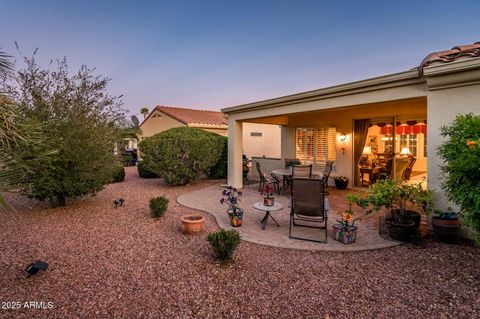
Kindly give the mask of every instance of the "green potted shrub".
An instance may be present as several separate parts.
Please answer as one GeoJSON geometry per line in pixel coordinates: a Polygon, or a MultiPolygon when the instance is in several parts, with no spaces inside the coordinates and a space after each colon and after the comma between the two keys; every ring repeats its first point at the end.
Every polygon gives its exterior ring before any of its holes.
{"type": "Polygon", "coordinates": [[[333,181],[334,180],[336,188],[339,190],[344,190],[348,187],[349,179],[348,177],[344,176],[332,176],[333,181]]]}
{"type": "Polygon", "coordinates": [[[435,233],[438,239],[443,242],[448,243],[458,243],[460,239],[461,231],[461,226],[458,217],[458,213],[450,211],[443,211],[435,210],[436,215],[432,217],[432,226],[435,233]]]}
{"type": "Polygon", "coordinates": [[[357,195],[351,195],[347,196],[347,200],[357,203],[362,208],[367,209],[367,213],[379,210],[384,207],[387,211],[385,220],[389,234],[392,239],[403,241],[416,241],[418,238],[421,215],[416,209],[421,208],[426,214],[431,210],[432,192],[423,189],[420,183],[412,185],[403,182],[399,182],[389,179],[378,182],[370,186],[368,195],[364,197],[357,195]]]}
{"type": "Polygon", "coordinates": [[[443,159],[442,171],[444,179],[442,185],[442,189],[450,201],[458,207],[462,217],[462,223],[474,230],[476,242],[480,244],[480,184],[479,180],[480,176],[480,115],[475,115],[470,113],[465,115],[458,115],[452,123],[441,128],[441,134],[445,139],[438,150],[439,157],[443,159]]]}

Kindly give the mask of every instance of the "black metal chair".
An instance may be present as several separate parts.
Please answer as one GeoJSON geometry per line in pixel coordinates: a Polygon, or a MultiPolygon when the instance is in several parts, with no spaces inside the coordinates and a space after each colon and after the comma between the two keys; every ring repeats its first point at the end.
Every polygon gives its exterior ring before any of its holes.
{"type": "Polygon", "coordinates": [[[293,178],[298,177],[306,177],[311,178],[312,176],[312,165],[293,165],[292,168],[292,176],[293,178]]]}
{"type": "MultiPolygon", "coordinates": [[[[330,177],[330,175],[333,169],[333,166],[334,162],[332,161],[327,161],[325,165],[325,166],[322,179],[323,179],[325,188],[326,190],[328,187],[328,181],[330,177]]],[[[329,192],[327,191],[324,192],[326,193],[324,194],[329,195],[329,192]]]]}
{"type": "Polygon", "coordinates": [[[275,192],[275,189],[280,196],[280,185],[279,187],[280,182],[276,177],[272,175],[272,179],[269,178],[266,174],[262,172],[260,163],[256,161],[256,168],[259,175],[260,180],[259,187],[258,191],[263,195],[264,189],[265,189],[265,185],[271,185],[271,186],[275,192]]]}
{"type": "Polygon", "coordinates": [[[323,243],[327,243],[327,224],[329,205],[328,200],[325,196],[325,185],[322,179],[308,178],[297,178],[292,178],[291,193],[291,210],[290,215],[289,238],[323,243]],[[311,238],[300,237],[292,235],[292,226],[316,228],[325,230],[325,235],[324,240],[320,240],[311,238]],[[320,224],[320,226],[314,226],[314,224],[320,224]]]}

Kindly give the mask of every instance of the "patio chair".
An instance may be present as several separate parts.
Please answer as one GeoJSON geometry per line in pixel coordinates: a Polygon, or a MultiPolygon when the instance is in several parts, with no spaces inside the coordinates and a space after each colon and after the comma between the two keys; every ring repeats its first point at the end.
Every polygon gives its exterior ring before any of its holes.
{"type": "Polygon", "coordinates": [[[261,166],[259,162],[256,162],[256,168],[259,175],[260,180],[259,187],[258,191],[263,195],[265,185],[270,185],[275,192],[275,189],[280,196],[280,188],[279,183],[280,185],[280,180],[278,180],[273,174],[270,179],[266,174],[261,171],[261,166]]]}
{"type": "MultiPolygon", "coordinates": [[[[328,187],[328,180],[333,169],[333,166],[334,162],[332,161],[327,161],[325,166],[322,179],[323,179],[325,188],[326,190],[328,187]]],[[[326,191],[325,194],[328,195],[330,194],[326,191]]]]}
{"type": "Polygon", "coordinates": [[[325,197],[324,183],[322,179],[308,178],[292,178],[291,195],[291,210],[290,215],[289,238],[316,242],[323,243],[327,243],[327,220],[329,207],[328,198],[325,197]],[[292,235],[292,226],[315,228],[325,230],[325,235],[324,240],[302,237],[292,235]]]}
{"type": "Polygon", "coordinates": [[[292,177],[306,177],[311,178],[312,176],[312,165],[292,165],[292,177]]]}
{"type": "Polygon", "coordinates": [[[411,175],[413,168],[414,165],[416,161],[416,159],[414,156],[410,156],[409,159],[410,161],[407,167],[404,171],[403,174],[402,179],[406,181],[410,180],[411,175]]]}

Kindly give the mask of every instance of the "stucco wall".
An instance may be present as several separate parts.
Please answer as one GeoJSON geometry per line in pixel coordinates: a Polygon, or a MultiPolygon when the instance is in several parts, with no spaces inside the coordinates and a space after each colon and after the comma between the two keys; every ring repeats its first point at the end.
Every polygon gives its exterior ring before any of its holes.
{"type": "Polygon", "coordinates": [[[141,137],[143,138],[151,136],[169,129],[176,127],[184,126],[186,125],[162,113],[155,111],[155,113],[141,125],[141,137]],[[152,117],[156,114],[162,115],[159,117],[152,117]]]}
{"type": "Polygon", "coordinates": [[[453,205],[447,202],[444,195],[441,191],[441,171],[439,165],[443,162],[435,155],[437,150],[443,139],[440,135],[440,127],[453,121],[457,114],[465,114],[471,112],[480,116],[480,85],[472,85],[470,86],[457,87],[432,91],[428,92],[428,129],[427,133],[429,138],[428,145],[429,188],[437,191],[434,194],[435,206],[441,209],[445,209],[453,205]]]}
{"type": "Polygon", "coordinates": [[[243,153],[250,159],[253,157],[259,157],[280,158],[281,154],[281,128],[277,125],[273,125],[250,123],[243,123],[243,153]],[[261,133],[263,136],[252,136],[252,133],[261,133]]]}

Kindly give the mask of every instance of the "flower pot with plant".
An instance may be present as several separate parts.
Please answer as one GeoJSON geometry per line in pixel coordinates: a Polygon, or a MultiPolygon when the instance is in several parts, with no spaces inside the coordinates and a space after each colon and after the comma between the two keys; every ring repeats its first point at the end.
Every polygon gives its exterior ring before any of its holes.
{"type": "Polygon", "coordinates": [[[225,190],[222,191],[222,197],[220,200],[220,204],[227,204],[228,208],[227,213],[230,218],[231,224],[234,227],[238,227],[242,225],[243,213],[245,212],[239,207],[238,202],[239,201],[238,197],[242,195],[242,193],[232,186],[228,186],[225,190]]]}
{"type": "Polygon", "coordinates": [[[421,215],[416,209],[421,208],[426,214],[431,210],[432,192],[428,190],[423,190],[421,183],[410,185],[403,182],[399,182],[389,179],[378,182],[370,186],[368,195],[363,197],[356,195],[348,195],[347,198],[350,202],[355,202],[369,213],[385,208],[387,212],[385,220],[389,234],[392,239],[403,241],[418,241],[421,215]]]}
{"type": "Polygon", "coordinates": [[[339,190],[344,190],[348,187],[349,179],[348,177],[344,176],[333,176],[332,179],[334,180],[336,188],[339,190]]]}
{"type": "Polygon", "coordinates": [[[461,233],[461,226],[458,217],[458,213],[450,211],[445,212],[443,211],[435,210],[436,215],[432,217],[432,223],[433,229],[435,233],[439,240],[446,243],[450,243],[454,244],[459,242],[461,233]]]}
{"type": "Polygon", "coordinates": [[[269,184],[265,184],[263,191],[262,190],[264,206],[274,206],[274,202],[273,191],[272,186],[271,188],[269,184]]]}
{"type": "Polygon", "coordinates": [[[338,224],[333,224],[334,235],[334,239],[343,243],[344,244],[350,244],[354,242],[356,238],[357,226],[354,225],[357,219],[353,219],[353,213],[351,207],[352,204],[350,204],[348,209],[343,212],[338,212],[337,215],[341,217],[337,220],[338,224]]]}

